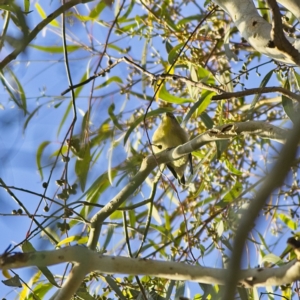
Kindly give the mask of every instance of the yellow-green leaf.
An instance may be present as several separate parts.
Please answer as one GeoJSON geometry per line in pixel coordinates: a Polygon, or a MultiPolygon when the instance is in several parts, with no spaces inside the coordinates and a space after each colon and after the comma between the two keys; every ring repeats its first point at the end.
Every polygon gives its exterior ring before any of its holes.
{"type": "MultiPolygon", "coordinates": [[[[55,280],[53,275],[47,267],[38,267],[39,269],[43,274],[49,281],[51,284],[57,287],[58,287],[58,285],[55,280]]],[[[22,245],[22,249],[24,253],[29,252],[36,252],[35,248],[32,245],[29,241],[25,241],[22,245]]]]}
{"type": "Polygon", "coordinates": [[[282,222],[286,224],[286,226],[290,228],[292,230],[296,230],[298,226],[297,227],[297,223],[293,221],[290,217],[282,213],[281,214],[277,214],[277,216],[282,222]]]}
{"type": "MultiPolygon", "coordinates": [[[[63,46],[43,46],[31,44],[29,46],[36,49],[44,52],[53,53],[63,53],[64,51],[64,50],[63,46]]],[[[75,45],[67,45],[67,51],[70,53],[82,48],[81,46],[75,45]]]]}
{"type": "MultiPolygon", "coordinates": [[[[46,13],[44,11],[40,5],[38,4],[40,3],[35,3],[35,7],[42,18],[42,19],[46,19],[47,17],[46,13]]],[[[55,27],[60,27],[59,23],[55,20],[52,20],[49,24],[55,27]]]]}
{"type": "Polygon", "coordinates": [[[36,161],[38,169],[40,175],[42,180],[43,180],[43,175],[41,163],[41,158],[44,150],[50,143],[50,141],[46,141],[42,143],[41,143],[39,147],[38,148],[36,157],[36,161]]]}
{"type": "Polygon", "coordinates": [[[80,157],[77,161],[75,166],[75,170],[76,174],[78,177],[81,189],[83,192],[85,189],[85,187],[89,169],[90,164],[91,160],[90,149],[89,144],[86,144],[84,148],[80,150],[80,157]]]}

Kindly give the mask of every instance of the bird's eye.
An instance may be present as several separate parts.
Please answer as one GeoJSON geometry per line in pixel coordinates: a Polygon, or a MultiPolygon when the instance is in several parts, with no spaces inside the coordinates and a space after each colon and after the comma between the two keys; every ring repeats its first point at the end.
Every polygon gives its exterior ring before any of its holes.
{"type": "Polygon", "coordinates": [[[158,144],[153,144],[151,145],[161,150],[162,149],[162,145],[158,144]]]}
{"type": "Polygon", "coordinates": [[[166,113],[167,116],[171,118],[175,119],[175,116],[171,113],[166,113]]]}

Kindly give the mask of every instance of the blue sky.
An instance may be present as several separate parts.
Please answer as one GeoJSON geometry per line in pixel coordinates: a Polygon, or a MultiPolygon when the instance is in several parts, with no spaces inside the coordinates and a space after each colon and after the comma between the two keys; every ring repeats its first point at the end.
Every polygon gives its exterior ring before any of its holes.
{"type": "MultiPolygon", "coordinates": [[[[44,152],[42,161],[45,166],[43,170],[44,176],[48,178],[50,170],[48,157],[58,149],[67,132],[72,120],[71,112],[58,134],[58,128],[66,108],[71,101],[70,93],[61,98],[60,94],[69,86],[62,53],[49,53],[37,50],[32,47],[28,47],[25,52],[18,56],[9,66],[22,85],[26,95],[29,114],[40,105],[44,104],[42,108],[35,114],[24,131],[24,123],[28,117],[13,103],[2,85],[0,89],[0,103],[2,107],[0,111],[0,176],[7,185],[27,189],[43,194],[42,180],[37,169],[36,160],[36,151],[38,146],[46,140],[51,142],[44,152]]],[[[88,23],[85,27],[73,16],[68,19],[67,27],[68,43],[74,45],[90,45],[90,40],[92,34],[94,48],[77,50],[69,55],[73,84],[78,83],[88,69],[91,75],[95,69],[109,30],[101,24],[94,24],[88,23]]],[[[140,108],[143,114],[149,102],[130,96],[130,100],[118,92],[109,96],[111,91],[117,90],[118,85],[114,83],[106,87],[94,90],[93,107],[90,127],[92,132],[97,129],[108,117],[107,110],[113,102],[116,106],[116,114],[123,110],[125,116],[129,116],[136,108],[140,108]]],[[[5,250],[9,244],[19,244],[25,237],[30,225],[30,219],[26,216],[8,216],[12,210],[20,208],[4,190],[0,190],[0,224],[2,231],[2,240],[0,252],[5,250]]],[[[61,34],[61,29],[48,25],[31,44],[36,45],[61,47],[62,43],[61,34]]],[[[85,86],[80,94],[76,99],[78,121],[75,127],[75,133],[80,132],[84,112],[86,112],[92,84],[90,83],[85,86]]],[[[31,29],[42,20],[37,10],[35,4],[39,3],[47,15],[57,8],[58,3],[31,1],[32,12],[26,18],[31,29]]],[[[128,54],[133,59],[140,59],[141,53],[146,41],[128,37],[116,43],[121,49],[132,48],[128,54]]],[[[89,173],[88,186],[99,176],[99,172],[103,172],[107,169],[111,145],[107,144],[104,148],[103,153],[89,173]]],[[[120,64],[104,77],[96,79],[94,86],[98,86],[113,76],[119,76],[126,83],[125,76],[128,72],[128,65],[120,64]]],[[[33,214],[41,198],[19,191],[15,191],[16,195],[33,214]]],[[[258,87],[262,78],[270,69],[275,68],[274,64],[270,64],[260,69],[262,76],[258,77],[254,71],[250,72],[250,78],[246,82],[247,88],[258,87]]],[[[119,145],[114,149],[112,162],[115,167],[129,154],[121,139],[119,145]]],[[[60,178],[64,164],[59,162],[53,174],[47,196],[53,197],[57,191],[57,187],[54,181],[60,178]]],[[[145,131],[140,129],[131,136],[131,141],[137,151],[143,147],[138,142],[140,136],[146,145],[145,131]]],[[[167,54],[162,39],[159,35],[154,41],[156,51],[166,60],[167,54]]],[[[53,249],[52,245],[44,239],[37,237],[33,239],[36,249],[53,249]]],[[[114,10],[106,7],[101,14],[101,22],[114,20],[114,10]]],[[[103,205],[123,187],[120,185],[108,190],[103,194],[103,205]]],[[[119,254],[115,249],[119,242],[123,230],[116,230],[116,235],[112,240],[110,247],[112,254],[119,254]]],[[[9,299],[14,299],[12,289],[2,285],[0,289],[0,296],[9,299]]],[[[18,270],[21,277],[27,280],[35,273],[32,269],[18,270]]],[[[148,197],[149,187],[147,187],[132,200],[136,202],[148,197]]],[[[1,60],[11,52],[11,48],[6,43],[0,54],[1,60]]],[[[77,9],[85,15],[93,3],[85,5],[78,5],[77,9]]],[[[258,149],[251,155],[259,155],[266,156],[271,148],[265,147],[263,151],[258,149]]],[[[258,222],[260,230],[264,232],[268,225],[261,217],[258,222]]],[[[109,48],[108,53],[115,57],[121,57],[125,55],[109,48]]],[[[243,62],[232,62],[232,68],[238,72],[243,62]]],[[[220,256],[216,259],[209,261],[213,266],[222,264],[220,256]]],[[[165,203],[171,212],[175,207],[171,201],[167,199],[165,203]]],[[[80,234],[84,229],[83,225],[75,228],[73,234],[80,234]]],[[[188,283],[186,287],[192,287],[192,294],[198,291],[195,284],[188,283]]],[[[148,95],[153,95],[153,86],[144,88],[148,95]]],[[[121,37],[113,33],[109,41],[116,41],[121,37]]],[[[141,92],[143,85],[137,84],[133,91],[141,92]]],[[[18,31],[15,27],[7,33],[13,36],[18,31]]],[[[13,81],[6,70],[6,79],[13,85],[13,81]]],[[[76,177],[72,172],[69,176],[70,181],[75,182],[76,177]]],[[[268,85],[272,85],[277,83],[274,75],[268,85]]],[[[42,204],[38,214],[45,215],[42,204]]],[[[107,57],[102,64],[103,69],[107,66],[107,57]]],[[[149,54],[154,48],[149,43],[149,54]]],[[[50,213],[58,207],[52,205],[50,213]]],[[[75,161],[70,161],[71,171],[75,161]]],[[[153,108],[157,108],[159,104],[154,102],[153,108]]],[[[80,193],[71,199],[79,199],[80,193]]],[[[118,139],[122,135],[118,134],[113,138],[118,139]]],[[[263,58],[260,62],[268,61],[268,58],[263,58]]],[[[106,236],[102,236],[100,242],[104,241],[106,236]]],[[[122,250],[121,254],[126,256],[126,251],[122,250]]],[[[22,6],[23,1],[15,1],[22,6]]],[[[61,24],[61,17],[56,20],[61,24]]],[[[149,55],[149,61],[154,59],[149,55]]],[[[252,66],[258,63],[254,60],[252,66]]],[[[253,261],[257,263],[257,256],[253,261]]],[[[3,19],[0,24],[3,28],[3,19]]],[[[270,166],[273,161],[267,162],[270,166]]],[[[252,248],[251,255],[255,252],[252,248]]],[[[263,174],[258,171],[257,175],[263,174]]]]}

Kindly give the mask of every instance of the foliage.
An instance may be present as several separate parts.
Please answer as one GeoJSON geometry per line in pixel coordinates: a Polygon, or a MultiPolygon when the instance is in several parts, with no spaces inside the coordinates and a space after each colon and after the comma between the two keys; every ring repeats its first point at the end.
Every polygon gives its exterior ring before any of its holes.
{"type": "MultiPolygon", "coordinates": [[[[3,167],[1,172],[2,222],[8,224],[12,231],[21,230],[15,237],[5,236],[1,240],[5,248],[13,240],[12,251],[25,244],[31,249],[61,247],[65,245],[87,244],[91,218],[125,186],[129,183],[141,165],[143,158],[151,153],[150,140],[163,112],[172,111],[183,122],[192,138],[214,126],[250,120],[259,120],[290,128],[295,118],[296,102],[285,96],[279,97],[273,93],[245,96],[219,101],[213,100],[218,91],[208,87],[234,92],[256,87],[279,86],[294,92],[299,90],[300,76],[294,67],[279,64],[261,55],[243,40],[226,15],[209,1],[115,1],[83,1],[72,0],[63,5],[57,2],[1,1],[3,32],[1,42],[1,132],[4,151],[2,155],[3,167]],[[202,84],[207,88],[196,86],[192,81],[202,84]],[[27,215],[31,218],[22,219],[20,215],[27,215]]],[[[236,227],[241,215],[253,198],[259,185],[268,173],[279,152],[278,144],[253,136],[208,144],[193,153],[194,174],[186,173],[189,184],[187,188],[182,189],[167,170],[163,171],[156,188],[153,181],[160,172],[158,167],[126,202],[108,217],[102,227],[97,249],[108,254],[178,261],[209,266],[226,266],[231,253],[236,227]]],[[[269,264],[271,258],[278,257],[285,248],[280,242],[292,232],[297,232],[299,199],[298,160],[294,165],[284,183],[269,198],[248,239],[243,260],[243,267],[269,264]]],[[[140,277],[97,274],[89,274],[78,293],[84,298],[111,299],[117,295],[121,299],[141,299],[142,295],[148,299],[171,299],[184,295],[188,288],[194,299],[217,299],[222,287],[181,283],[147,276],[140,277]]],[[[58,285],[68,269],[38,270],[29,280],[27,272],[19,273],[26,283],[18,292],[29,299],[34,295],[41,297],[55,289],[53,275],[58,285]]],[[[255,299],[260,291],[255,289],[239,289],[241,299],[255,299]]],[[[292,29],[297,20],[287,13],[284,25],[292,29]]],[[[282,291],[269,288],[268,293],[295,294],[292,288],[282,291]]],[[[265,19],[271,19],[269,10],[261,10],[265,19]]],[[[267,7],[265,1],[259,1],[259,7],[267,7]]]]}

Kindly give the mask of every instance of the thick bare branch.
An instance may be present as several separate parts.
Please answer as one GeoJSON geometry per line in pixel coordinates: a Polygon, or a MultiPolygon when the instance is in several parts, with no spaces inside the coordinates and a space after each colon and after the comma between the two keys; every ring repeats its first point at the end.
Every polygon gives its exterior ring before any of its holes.
{"type": "Polygon", "coordinates": [[[272,39],[268,45],[270,47],[276,48],[286,54],[287,57],[291,55],[291,60],[295,61],[297,65],[300,65],[300,51],[299,51],[293,47],[293,46],[288,40],[284,34],[283,29],[280,10],[275,0],[267,0],[270,7],[272,11],[273,15],[272,25],[271,36],[272,39]]]}
{"type": "Polygon", "coordinates": [[[289,130],[283,129],[281,128],[268,123],[257,121],[251,121],[247,122],[239,122],[231,124],[226,124],[219,127],[223,131],[223,127],[231,125],[234,126],[230,129],[234,131],[236,135],[254,135],[261,138],[266,139],[268,139],[276,141],[280,143],[285,143],[288,135],[289,134],[289,130]]]}
{"type": "Polygon", "coordinates": [[[191,141],[183,145],[173,149],[164,151],[155,157],[151,155],[145,158],[142,163],[140,170],[138,172],[122,190],[106,205],[97,213],[91,218],[91,229],[89,237],[88,246],[89,248],[94,250],[96,247],[101,229],[102,222],[126,200],[144,181],[150,173],[157,165],[169,162],[179,158],[191,152],[212,141],[228,139],[236,135],[235,133],[230,133],[228,135],[225,129],[224,133],[220,130],[210,130],[205,133],[200,135],[191,141]]]}
{"type": "MultiPolygon", "coordinates": [[[[259,52],[268,56],[276,60],[281,62],[290,64],[299,65],[298,58],[291,54],[281,50],[277,48],[271,48],[268,46],[271,38],[271,34],[272,26],[263,18],[259,14],[252,0],[225,0],[227,1],[219,0],[214,0],[215,3],[221,7],[230,15],[242,36],[259,52]]],[[[297,40],[290,37],[286,37],[290,44],[299,52],[300,48],[300,40],[297,40]]]]}
{"type": "Polygon", "coordinates": [[[291,13],[295,15],[298,20],[300,21],[300,8],[299,1],[297,0],[277,0],[280,4],[287,8],[291,13]]]}
{"type": "MultiPolygon", "coordinates": [[[[43,267],[71,261],[74,265],[74,269],[64,284],[63,288],[58,291],[53,299],[58,300],[62,299],[66,300],[71,298],[76,290],[74,286],[81,282],[85,275],[91,272],[96,271],[107,274],[117,274],[146,275],[175,280],[182,280],[198,282],[209,284],[216,284],[225,285],[227,276],[227,269],[221,269],[190,265],[183,263],[154,260],[138,259],[124,257],[104,256],[85,247],[75,246],[50,251],[46,251],[23,253],[5,254],[0,257],[0,269],[4,270],[11,269],[22,268],[32,266],[43,267]],[[69,289],[65,288],[68,285],[69,289]]],[[[239,285],[249,288],[262,286],[279,285],[287,284],[300,279],[300,262],[295,260],[277,268],[258,268],[245,270],[241,270],[238,280],[239,285]]]]}
{"type": "Polygon", "coordinates": [[[233,250],[229,266],[227,278],[227,282],[225,286],[225,291],[222,299],[227,300],[234,299],[235,291],[239,276],[240,262],[247,237],[252,228],[255,221],[270,195],[283,181],[291,166],[295,156],[300,137],[300,119],[299,117],[293,129],[288,136],[288,139],[282,149],[278,160],[262,185],[255,198],[251,202],[248,209],[243,215],[237,230],[235,239],[234,241],[233,250]]]}
{"type": "Polygon", "coordinates": [[[187,143],[174,149],[164,151],[154,157],[152,155],[145,158],[142,163],[140,170],[120,192],[91,219],[91,229],[89,237],[88,248],[95,250],[101,230],[101,225],[105,219],[121,205],[128,197],[134,193],[137,188],[141,185],[150,173],[157,165],[170,162],[199,149],[199,148],[208,143],[219,140],[229,139],[237,136],[238,135],[255,134],[261,137],[275,140],[283,143],[286,139],[288,131],[285,130],[264,122],[254,122],[236,123],[228,124],[214,128],[196,137],[187,143]]]}

